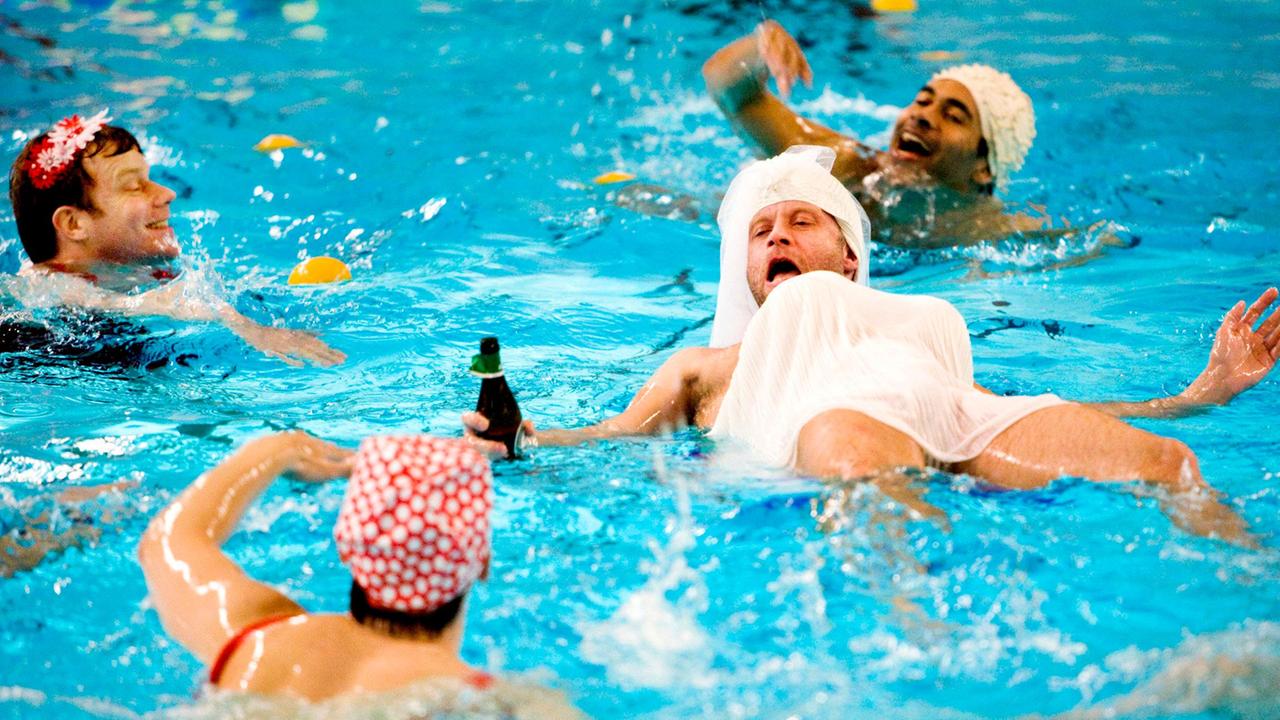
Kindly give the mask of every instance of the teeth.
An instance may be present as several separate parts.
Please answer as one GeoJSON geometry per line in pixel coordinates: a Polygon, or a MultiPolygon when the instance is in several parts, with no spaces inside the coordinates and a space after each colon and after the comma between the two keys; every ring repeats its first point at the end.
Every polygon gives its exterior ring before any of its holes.
{"type": "Polygon", "coordinates": [[[927,151],[929,148],[928,144],[923,141],[919,136],[909,131],[903,131],[900,135],[900,141],[904,140],[918,144],[927,151]]]}

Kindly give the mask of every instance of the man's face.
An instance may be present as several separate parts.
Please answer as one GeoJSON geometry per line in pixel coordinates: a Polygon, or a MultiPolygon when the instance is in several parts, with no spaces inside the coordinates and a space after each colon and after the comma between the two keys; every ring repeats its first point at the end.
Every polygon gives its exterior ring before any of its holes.
{"type": "Polygon", "coordinates": [[[803,201],[783,201],[763,208],[752,217],[748,227],[747,279],[750,290],[757,303],[762,305],[770,292],[782,282],[805,272],[824,270],[840,273],[851,279],[856,276],[858,261],[847,244],[835,219],[817,206],[803,201]]]}
{"type": "Polygon", "coordinates": [[[971,192],[992,182],[986,158],[978,155],[979,144],[982,138],[981,127],[976,103],[966,86],[954,80],[937,79],[922,87],[911,105],[904,109],[896,121],[889,148],[890,156],[897,162],[924,170],[939,183],[960,191],[971,192]]]}
{"type": "Polygon", "coordinates": [[[180,251],[169,223],[169,205],[176,195],[172,190],[149,179],[149,167],[143,155],[135,149],[115,156],[96,155],[85,159],[84,167],[94,182],[88,193],[94,210],[84,213],[85,248],[97,261],[128,263],[160,258],[175,258],[180,251]]]}

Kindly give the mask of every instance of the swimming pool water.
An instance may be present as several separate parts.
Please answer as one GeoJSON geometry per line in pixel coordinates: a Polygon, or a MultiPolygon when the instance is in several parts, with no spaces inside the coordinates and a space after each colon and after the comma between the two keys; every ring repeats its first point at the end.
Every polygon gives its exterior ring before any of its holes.
{"type": "MultiPolygon", "coordinates": [[[[0,4],[0,146],[6,159],[59,116],[109,105],[118,121],[145,138],[154,176],[178,190],[174,223],[192,269],[256,319],[315,330],[351,358],[335,370],[293,369],[249,351],[224,329],[162,321],[129,324],[110,341],[74,341],[102,322],[36,308],[10,280],[4,321],[44,329],[54,350],[0,354],[0,482],[6,531],[63,487],[131,479],[138,487],[89,507],[118,515],[95,547],[72,551],[0,583],[0,717],[112,717],[223,712],[193,698],[203,668],[159,627],[132,552],[149,516],[237,444],[266,431],[296,426],[347,445],[370,433],[423,430],[453,436],[478,387],[466,364],[482,334],[500,335],[510,379],[526,413],[544,426],[577,425],[618,411],[672,349],[707,342],[717,273],[716,194],[749,155],[702,91],[699,64],[719,46],[750,29],[763,12],[757,4],[686,2],[271,3],[239,2],[0,4]],[[704,210],[695,222],[655,218],[620,207],[591,177],[617,168],[694,198],[704,210]],[[348,261],[353,282],[305,289],[283,283],[296,260],[324,253],[348,261]],[[251,150],[266,133],[290,133],[308,144],[273,158],[251,150]]],[[[473,595],[465,658],[557,688],[596,717],[1004,717],[1121,704],[1130,717],[1275,717],[1280,695],[1280,461],[1275,414],[1280,388],[1272,379],[1226,408],[1181,421],[1138,423],[1189,443],[1211,481],[1265,538],[1252,552],[1181,534],[1147,496],[1071,479],[1037,492],[999,493],[949,475],[921,479],[952,527],[903,520],[901,511],[865,488],[836,488],[720,458],[699,434],[541,452],[499,470],[493,576],[473,595]]],[[[797,97],[800,109],[842,129],[876,137],[938,63],[920,54],[940,50],[1010,70],[1037,103],[1039,141],[1006,196],[1079,226],[1108,219],[1137,244],[1075,268],[1037,269],[1088,250],[1088,237],[1029,249],[1016,242],[911,255],[880,248],[877,286],[944,296],[970,321],[979,382],[998,392],[1054,392],[1073,399],[1140,398],[1179,389],[1200,370],[1221,313],[1276,281],[1279,177],[1265,148],[1268,123],[1280,110],[1280,7],[1267,2],[924,2],[916,14],[859,20],[842,2],[766,3],[762,10],[796,32],[814,65],[816,88],[797,97]]],[[[347,580],[328,536],[342,487],[302,488],[280,483],[268,492],[227,547],[248,568],[316,611],[343,611],[347,580]]],[[[7,205],[0,213],[0,270],[16,271],[22,255],[7,205]]]]}

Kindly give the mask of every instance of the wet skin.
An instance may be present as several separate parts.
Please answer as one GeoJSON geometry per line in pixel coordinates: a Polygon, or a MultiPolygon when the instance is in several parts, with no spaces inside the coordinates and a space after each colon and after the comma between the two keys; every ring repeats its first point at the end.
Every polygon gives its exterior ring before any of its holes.
{"type": "Polygon", "coordinates": [[[170,188],[150,180],[148,163],[138,150],[115,155],[100,154],[84,159],[84,166],[93,183],[88,192],[92,209],[64,207],[55,212],[54,223],[61,231],[58,253],[50,264],[74,267],[89,267],[98,263],[131,264],[178,257],[180,249],[169,223],[171,203],[176,195],[170,188]]]}
{"type": "Polygon", "coordinates": [[[933,178],[937,183],[961,192],[971,192],[991,183],[992,179],[986,159],[978,153],[982,139],[981,126],[976,103],[966,85],[950,79],[938,79],[922,87],[911,104],[904,109],[896,121],[887,156],[887,162],[920,169],[933,178]]]}
{"type": "MultiPolygon", "coordinates": [[[[1202,477],[1194,453],[1183,443],[1131,427],[1116,418],[1129,416],[1174,417],[1226,402],[1266,377],[1280,355],[1280,311],[1274,312],[1254,328],[1280,294],[1272,287],[1246,311],[1243,303],[1237,304],[1222,322],[1206,370],[1179,396],[1132,403],[1067,404],[1034,411],[1005,429],[976,457],[943,468],[976,476],[999,486],[1017,489],[1040,487],[1063,475],[1105,481],[1144,480],[1165,489],[1163,504],[1173,520],[1189,532],[1217,536],[1242,545],[1255,544],[1242,519],[1221,502],[1202,477]]],[[[738,361],[740,345],[723,348],[687,348],[676,353],[653,374],[623,413],[588,427],[538,431],[527,421],[525,435],[539,445],[567,445],[614,437],[658,434],[690,425],[709,430],[714,424],[738,361]]],[[[919,470],[930,464],[920,445],[896,429],[858,411],[837,409],[813,417],[799,432],[796,470],[812,476],[870,480],[894,498],[924,515],[937,512],[901,479],[904,470],[919,470]]],[[[834,221],[816,206],[795,200],[764,207],[752,219],[748,244],[748,281],[757,297],[767,298],[781,283],[806,271],[827,270],[852,278],[856,268],[842,249],[847,246],[834,221]]],[[[473,412],[463,415],[464,432],[474,444],[493,455],[505,455],[505,447],[474,436],[487,427],[487,419],[473,412]]]]}

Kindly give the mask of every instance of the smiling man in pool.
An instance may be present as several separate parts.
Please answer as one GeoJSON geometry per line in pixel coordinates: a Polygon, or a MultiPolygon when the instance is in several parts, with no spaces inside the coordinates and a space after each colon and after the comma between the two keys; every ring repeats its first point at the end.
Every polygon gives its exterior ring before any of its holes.
{"type": "Polygon", "coordinates": [[[85,120],[74,114],[27,142],[10,171],[10,196],[20,239],[32,265],[21,272],[34,283],[36,292],[55,293],[60,303],[138,316],[157,315],[186,320],[219,322],[259,351],[293,364],[306,360],[324,367],[342,362],[346,357],[307,332],[266,326],[253,321],[208,292],[195,292],[170,266],[181,252],[169,222],[174,191],[150,179],[150,168],[135,137],[125,129],[111,125],[105,110],[85,120]]]}
{"type": "MultiPolygon", "coordinates": [[[[976,385],[968,329],[957,309],[939,298],[885,293],[867,288],[869,223],[855,199],[829,171],[834,157],[829,149],[811,146],[753,164],[735,178],[719,211],[722,270],[711,347],[682,349],[661,365],[622,414],[584,428],[536,431],[529,423],[525,436],[541,445],[564,445],[621,436],[655,434],[690,425],[710,429],[709,437],[745,446],[760,463],[821,477],[872,480],[891,496],[922,513],[937,513],[908,484],[913,471],[931,467],[966,474],[1009,489],[1037,488],[1065,475],[1104,481],[1147,481],[1163,488],[1162,501],[1174,521],[1189,531],[1247,545],[1255,543],[1243,520],[1222,503],[1201,477],[1196,457],[1184,443],[1131,427],[1118,417],[1174,417],[1224,403],[1267,377],[1280,353],[1280,310],[1254,327],[1279,294],[1271,287],[1247,311],[1242,301],[1232,308],[1218,330],[1206,370],[1179,395],[1142,402],[1074,404],[1049,394],[1030,397],[996,396],[976,385]]],[[[469,412],[462,417],[467,437],[495,455],[506,448],[475,436],[489,425],[485,417],[469,412]]]]}
{"type": "MultiPolygon", "coordinates": [[[[1035,118],[1031,100],[1007,74],[985,65],[955,65],[933,75],[896,119],[888,148],[882,151],[797,114],[784,102],[798,81],[812,85],[812,71],[798,44],[779,23],[766,19],[750,34],[723,47],[704,64],[703,73],[709,93],[734,127],[770,156],[798,144],[829,146],[837,153],[833,173],[855,194],[879,227],[889,231],[888,242],[910,246],[937,246],[997,239],[1015,232],[1042,231],[1046,220],[1024,214],[1007,214],[994,194],[1022,165],[1035,137],[1035,118]],[[775,79],[780,97],[768,91],[768,77],[775,79]]],[[[1065,230],[1043,230],[1054,236],[1065,230]]]]}

